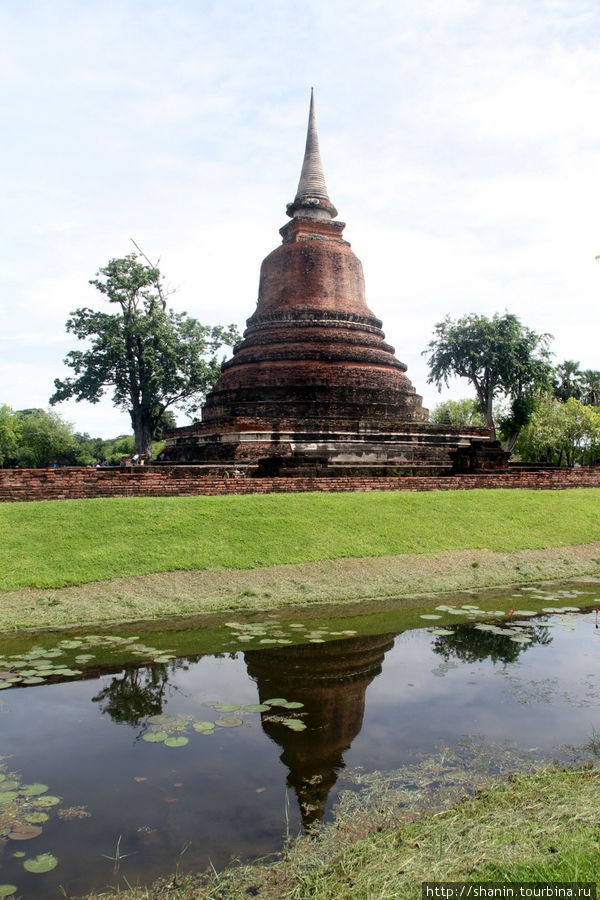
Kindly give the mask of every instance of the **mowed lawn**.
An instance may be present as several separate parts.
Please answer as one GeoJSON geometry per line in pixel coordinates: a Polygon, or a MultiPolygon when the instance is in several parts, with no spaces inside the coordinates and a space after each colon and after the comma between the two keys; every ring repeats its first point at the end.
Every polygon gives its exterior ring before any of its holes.
{"type": "Polygon", "coordinates": [[[600,540],[600,488],[557,491],[493,490],[423,492],[323,493],[170,498],[128,498],[0,504],[0,589],[7,591],[29,586],[49,588],[153,572],[218,568],[244,568],[348,557],[370,557],[481,548],[504,552],[524,549],[588,543],[600,540]]]}

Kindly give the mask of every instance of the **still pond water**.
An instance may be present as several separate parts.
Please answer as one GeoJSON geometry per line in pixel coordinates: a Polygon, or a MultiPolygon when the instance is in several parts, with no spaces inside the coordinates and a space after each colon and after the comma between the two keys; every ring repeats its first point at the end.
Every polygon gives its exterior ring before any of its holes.
{"type": "Polygon", "coordinates": [[[397,770],[414,762],[415,753],[434,754],[441,744],[452,747],[471,737],[500,752],[508,739],[520,753],[545,758],[565,754],[564,745],[583,745],[600,731],[600,634],[597,618],[600,584],[585,584],[521,589],[431,603],[430,609],[410,603],[366,615],[316,620],[304,616],[266,615],[177,631],[100,633],[0,641],[0,885],[15,885],[15,898],[71,897],[112,884],[145,883],[173,871],[179,859],[182,870],[224,866],[232,856],[251,858],[279,850],[286,835],[330,816],[339,791],[353,788],[349,773],[397,770]]]}

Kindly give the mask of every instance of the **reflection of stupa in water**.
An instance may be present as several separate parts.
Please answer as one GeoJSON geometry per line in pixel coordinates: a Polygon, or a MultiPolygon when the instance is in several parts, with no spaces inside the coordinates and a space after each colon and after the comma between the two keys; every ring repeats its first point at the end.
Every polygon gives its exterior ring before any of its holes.
{"type": "Polygon", "coordinates": [[[306,730],[297,732],[274,720],[267,712],[262,714],[263,729],[283,750],[281,760],[289,769],[287,782],[296,792],[305,829],[323,818],[329,793],[336,781],[338,771],[344,767],[343,754],[361,730],[365,703],[366,688],[380,672],[385,652],[393,646],[393,634],[381,635],[258,651],[246,651],[245,658],[249,675],[257,682],[260,701],[276,697],[302,702],[306,730]]]}

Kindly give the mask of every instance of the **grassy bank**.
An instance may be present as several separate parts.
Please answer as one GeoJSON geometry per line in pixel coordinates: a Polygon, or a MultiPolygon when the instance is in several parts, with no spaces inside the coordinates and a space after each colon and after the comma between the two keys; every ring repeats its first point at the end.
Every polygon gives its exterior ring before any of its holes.
{"type": "Polygon", "coordinates": [[[364,815],[357,826],[356,818],[342,817],[313,836],[299,838],[273,865],[231,866],[222,873],[205,876],[180,875],[148,889],[138,888],[117,892],[121,900],[137,900],[168,897],[178,900],[197,900],[201,898],[228,899],[254,895],[266,900],[304,900],[407,900],[420,897],[422,881],[462,881],[595,882],[600,868],[600,833],[598,829],[598,798],[600,794],[600,772],[596,769],[584,771],[558,771],[512,777],[436,815],[399,818],[395,825],[381,826],[381,810],[364,815]]]}
{"type": "Polygon", "coordinates": [[[600,541],[600,489],[574,489],[565,491],[481,490],[460,492],[303,494],[176,498],[133,498],[5,504],[0,507],[0,590],[11,591],[26,587],[52,588],[149,573],[182,570],[248,569],[332,559],[434,554],[445,551],[485,549],[503,553],[600,541]]]}

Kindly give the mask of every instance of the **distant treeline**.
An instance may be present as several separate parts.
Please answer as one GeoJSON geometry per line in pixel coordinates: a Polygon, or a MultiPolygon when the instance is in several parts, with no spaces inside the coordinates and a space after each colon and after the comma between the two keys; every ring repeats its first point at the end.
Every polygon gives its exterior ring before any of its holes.
{"type": "MultiPolygon", "coordinates": [[[[62,466],[89,466],[99,463],[116,465],[120,463],[123,457],[134,454],[134,435],[122,435],[109,439],[95,438],[86,433],[75,432],[72,425],[64,420],[58,413],[38,408],[14,411],[8,405],[0,405],[0,467],[45,467],[53,465],[62,466]]],[[[154,448],[160,450],[155,443],[154,448]]]]}

